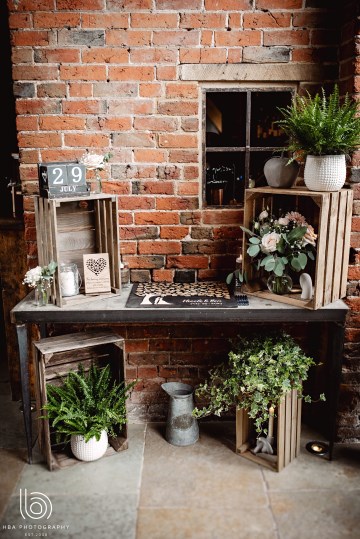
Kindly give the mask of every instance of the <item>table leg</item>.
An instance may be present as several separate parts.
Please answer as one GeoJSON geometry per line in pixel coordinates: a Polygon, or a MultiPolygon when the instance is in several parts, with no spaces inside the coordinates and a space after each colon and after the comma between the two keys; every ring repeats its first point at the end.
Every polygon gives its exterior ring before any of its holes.
{"type": "Polygon", "coordinates": [[[23,409],[24,423],[28,454],[28,461],[30,465],[32,462],[32,428],[31,405],[30,385],[29,374],[28,340],[27,329],[27,324],[18,324],[16,327],[19,351],[20,371],[21,385],[23,409]]]}

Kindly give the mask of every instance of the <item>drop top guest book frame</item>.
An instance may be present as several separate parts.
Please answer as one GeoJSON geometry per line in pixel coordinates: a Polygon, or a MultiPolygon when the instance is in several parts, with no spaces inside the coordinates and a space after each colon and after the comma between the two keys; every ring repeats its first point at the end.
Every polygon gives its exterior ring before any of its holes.
{"type": "Polygon", "coordinates": [[[118,224],[118,205],[116,195],[92,194],[85,198],[80,197],[54,198],[35,197],[35,215],[39,265],[43,266],[49,264],[52,259],[58,264],[52,285],[51,302],[60,307],[94,300],[94,294],[88,296],[82,289],[78,295],[64,298],[61,293],[60,280],[60,264],[76,264],[84,284],[84,272],[83,255],[94,255],[98,253],[106,253],[108,257],[108,268],[110,275],[110,291],[105,293],[98,293],[99,297],[118,295],[121,291],[120,254],[118,224]]]}

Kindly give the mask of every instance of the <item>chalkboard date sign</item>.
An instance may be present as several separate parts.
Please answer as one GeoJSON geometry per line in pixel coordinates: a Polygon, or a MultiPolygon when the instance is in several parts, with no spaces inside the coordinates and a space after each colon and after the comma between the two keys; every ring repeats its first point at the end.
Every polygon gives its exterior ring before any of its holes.
{"type": "Polygon", "coordinates": [[[41,196],[49,198],[62,198],[76,196],[88,196],[90,193],[90,189],[86,182],[86,169],[83,164],[74,162],[51,162],[47,163],[38,163],[38,172],[40,192],[41,196]]]}

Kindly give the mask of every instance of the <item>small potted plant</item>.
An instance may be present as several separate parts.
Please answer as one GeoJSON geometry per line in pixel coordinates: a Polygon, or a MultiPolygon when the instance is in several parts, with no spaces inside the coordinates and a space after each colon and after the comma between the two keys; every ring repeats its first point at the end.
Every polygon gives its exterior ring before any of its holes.
{"type": "Polygon", "coordinates": [[[109,365],[103,368],[98,367],[92,363],[87,373],[81,363],[77,371],[70,371],[59,386],[47,384],[47,402],[42,409],[47,413],[40,418],[48,419],[56,434],[56,443],[70,441],[72,453],[80,460],[89,461],[98,459],[106,452],[108,445],[108,436],[113,437],[117,436],[115,430],[126,423],[126,399],[137,381],[133,381],[126,386],[124,382],[118,383],[112,379],[109,365]]]}
{"type": "Polygon", "coordinates": [[[308,93],[304,96],[296,95],[288,107],[279,109],[283,118],[277,122],[289,138],[288,151],[294,154],[293,159],[301,160],[305,159],[304,180],[306,186],[313,191],[339,191],[343,186],[346,179],[346,165],[345,156],[350,154],[360,146],[360,120],[357,103],[351,100],[347,93],[341,102],[337,84],[332,93],[328,97],[323,89],[313,97],[308,93]]]}
{"type": "MultiPolygon", "coordinates": [[[[256,431],[259,437],[263,433],[267,434],[267,425],[271,413],[278,405],[287,392],[296,389],[302,398],[302,382],[307,379],[309,368],[316,363],[311,357],[307,356],[293,338],[284,332],[276,332],[271,334],[258,335],[252,338],[238,336],[232,343],[233,348],[228,355],[228,360],[210,370],[208,380],[199,385],[195,392],[195,396],[206,403],[202,408],[196,407],[193,412],[195,417],[200,418],[213,414],[219,416],[236,406],[247,410],[249,417],[253,419],[256,431]]],[[[311,402],[311,396],[304,396],[305,402],[311,402]]],[[[323,393],[319,399],[325,400],[323,393]]]]}

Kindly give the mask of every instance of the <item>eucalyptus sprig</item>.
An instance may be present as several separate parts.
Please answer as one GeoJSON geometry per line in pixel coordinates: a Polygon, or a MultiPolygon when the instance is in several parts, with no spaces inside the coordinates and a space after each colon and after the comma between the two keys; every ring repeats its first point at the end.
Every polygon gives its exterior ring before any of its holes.
{"type": "MultiPolygon", "coordinates": [[[[296,389],[306,402],[312,402],[311,397],[302,395],[302,382],[307,379],[309,368],[315,364],[314,359],[306,355],[292,337],[283,332],[249,338],[238,336],[232,343],[233,348],[228,355],[228,360],[210,370],[208,379],[195,390],[195,396],[208,402],[202,409],[196,407],[193,412],[194,417],[201,418],[212,414],[220,416],[236,405],[247,410],[249,417],[253,419],[257,433],[266,433],[265,423],[269,418],[269,410],[271,406],[276,407],[288,391],[296,389]]],[[[325,400],[323,393],[319,400],[325,400]]]]}
{"type": "Polygon", "coordinates": [[[48,419],[55,430],[57,442],[61,440],[67,441],[71,435],[83,435],[86,442],[94,435],[98,441],[101,435],[101,431],[105,430],[112,437],[116,435],[114,428],[126,424],[126,399],[137,381],[134,381],[127,385],[123,382],[119,383],[113,381],[109,364],[102,369],[91,363],[90,370],[86,373],[84,367],[80,364],[77,372],[72,370],[62,381],[62,386],[56,386],[48,383],[46,387],[47,395],[47,403],[43,408],[47,415],[41,417],[48,419]]]}

